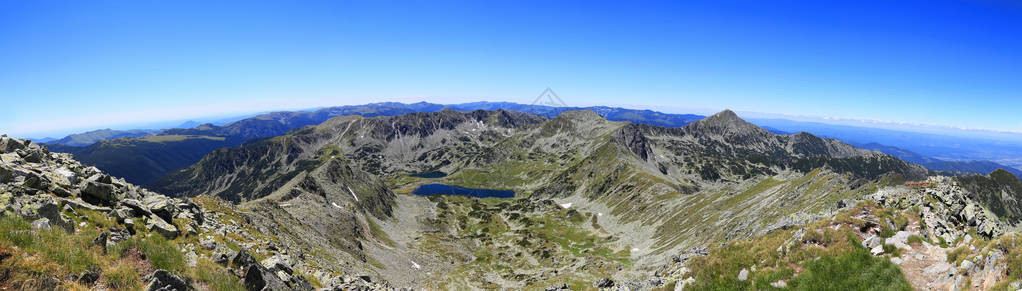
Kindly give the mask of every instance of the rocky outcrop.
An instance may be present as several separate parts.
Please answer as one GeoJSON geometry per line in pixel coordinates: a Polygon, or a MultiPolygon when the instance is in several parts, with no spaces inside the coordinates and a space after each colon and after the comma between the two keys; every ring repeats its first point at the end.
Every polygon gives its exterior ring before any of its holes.
{"type": "Polygon", "coordinates": [[[83,166],[68,154],[54,153],[30,141],[3,136],[0,140],[0,154],[4,157],[0,164],[0,178],[4,183],[0,184],[0,209],[24,217],[29,220],[46,219],[49,225],[72,231],[74,224],[61,212],[66,209],[73,211],[94,211],[108,214],[123,223],[127,220],[144,218],[147,222],[146,227],[169,238],[173,238],[181,234],[174,224],[176,219],[185,223],[188,228],[197,229],[202,222],[202,214],[197,205],[188,200],[170,198],[127,183],[122,179],[114,178],[93,167],[83,166]]]}
{"type": "Polygon", "coordinates": [[[155,271],[143,280],[149,282],[148,286],[145,290],[152,291],[187,291],[195,289],[181,278],[168,271],[160,269],[155,271]]]}
{"type": "Polygon", "coordinates": [[[974,228],[978,234],[991,238],[1004,234],[1007,227],[994,213],[988,210],[972,197],[970,193],[962,187],[956,179],[943,176],[929,177],[924,183],[926,187],[919,189],[909,189],[902,187],[890,187],[881,189],[876,193],[867,197],[883,205],[903,209],[918,207],[921,211],[922,219],[927,228],[923,230],[928,234],[938,237],[947,242],[951,242],[963,236],[967,227],[974,228]]]}

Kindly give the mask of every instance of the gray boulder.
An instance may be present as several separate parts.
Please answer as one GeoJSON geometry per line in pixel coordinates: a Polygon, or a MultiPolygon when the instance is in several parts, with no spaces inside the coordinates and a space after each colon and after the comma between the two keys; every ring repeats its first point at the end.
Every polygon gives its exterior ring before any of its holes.
{"type": "Polygon", "coordinates": [[[274,274],[270,272],[258,264],[253,263],[248,265],[243,280],[244,285],[248,291],[274,290],[290,290],[290,288],[274,274]]]}
{"type": "Polygon", "coordinates": [[[741,281],[745,281],[747,280],[749,275],[749,271],[747,269],[743,268],[739,273],[738,276],[738,280],[741,281]]]}
{"type": "Polygon", "coordinates": [[[242,267],[243,266],[248,266],[254,264],[258,264],[254,257],[252,257],[246,249],[242,249],[232,257],[231,262],[234,266],[242,267]]]}
{"type": "Polygon", "coordinates": [[[600,280],[596,282],[595,282],[593,286],[597,288],[609,288],[614,287],[614,281],[608,278],[604,278],[600,280]]]}
{"type": "Polygon", "coordinates": [[[149,283],[146,289],[150,291],[169,291],[173,290],[177,291],[194,290],[192,287],[179,277],[165,270],[160,269],[155,271],[144,279],[149,282],[149,283]]]}
{"type": "Polygon", "coordinates": [[[41,218],[36,220],[31,223],[31,228],[36,231],[46,231],[51,230],[51,227],[47,218],[41,218]]]}
{"type": "Polygon", "coordinates": [[[0,153],[11,153],[17,150],[25,149],[26,147],[25,143],[19,139],[8,137],[2,137],[0,140],[0,153]]]}
{"type": "Polygon", "coordinates": [[[265,259],[261,262],[261,265],[270,270],[275,272],[278,271],[283,271],[289,275],[293,274],[292,264],[292,260],[290,256],[278,254],[269,258],[265,259]]]}
{"type": "Polygon", "coordinates": [[[82,193],[88,198],[96,200],[97,202],[110,205],[114,204],[122,198],[114,185],[93,181],[87,181],[82,193]]]}
{"type": "Polygon", "coordinates": [[[97,246],[101,247],[103,255],[107,253],[107,245],[109,240],[110,234],[109,232],[105,231],[104,231],[94,239],[92,243],[93,246],[97,246]]]}
{"type": "Polygon", "coordinates": [[[225,247],[221,248],[217,248],[214,252],[212,256],[212,260],[216,263],[221,265],[226,266],[231,262],[233,258],[238,254],[225,247]]]}
{"type": "Polygon", "coordinates": [[[178,210],[177,209],[170,199],[164,196],[153,195],[145,198],[145,204],[149,211],[163,219],[167,221],[172,221],[175,217],[178,210]]]}
{"type": "Polygon", "coordinates": [[[99,280],[100,275],[96,272],[88,270],[87,270],[83,272],[78,276],[78,282],[85,285],[91,285],[97,281],[99,280]]]}
{"type": "Polygon", "coordinates": [[[155,231],[160,234],[169,239],[173,239],[179,236],[180,232],[177,227],[169,223],[158,217],[154,216],[147,220],[146,228],[151,231],[155,231]]]}

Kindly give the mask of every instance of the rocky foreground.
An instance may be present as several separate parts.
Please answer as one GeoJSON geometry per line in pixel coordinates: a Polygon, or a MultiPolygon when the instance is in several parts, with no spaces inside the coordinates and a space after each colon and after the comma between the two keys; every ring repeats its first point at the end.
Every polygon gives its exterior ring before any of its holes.
{"type": "MultiPolygon", "coordinates": [[[[854,289],[866,287],[890,290],[1019,290],[1022,285],[1022,237],[1014,232],[1005,233],[1008,225],[972,198],[952,177],[934,176],[924,181],[883,188],[861,200],[841,200],[838,205],[844,209],[834,215],[803,226],[780,229],[760,237],[721,244],[710,248],[695,248],[677,255],[655,273],[650,281],[679,289],[701,289],[724,286],[740,289],[784,288],[803,289],[854,289]],[[843,266],[843,260],[853,261],[850,254],[862,254],[862,258],[851,266],[843,266]],[[822,274],[836,276],[813,281],[822,274]]],[[[636,286],[650,285],[643,282],[624,282],[614,289],[626,290],[636,286]]]]}
{"type": "Polygon", "coordinates": [[[275,249],[272,241],[260,241],[258,232],[246,229],[245,218],[232,211],[229,203],[206,198],[186,199],[170,198],[134,185],[77,162],[69,154],[51,153],[45,148],[29,141],[2,136],[0,142],[0,207],[3,211],[3,238],[0,243],[0,288],[36,290],[73,289],[226,290],[295,290],[367,288],[385,288],[367,277],[349,276],[319,272],[299,273],[312,269],[300,259],[275,249]],[[262,250],[255,254],[247,248],[262,243],[262,250]]]}

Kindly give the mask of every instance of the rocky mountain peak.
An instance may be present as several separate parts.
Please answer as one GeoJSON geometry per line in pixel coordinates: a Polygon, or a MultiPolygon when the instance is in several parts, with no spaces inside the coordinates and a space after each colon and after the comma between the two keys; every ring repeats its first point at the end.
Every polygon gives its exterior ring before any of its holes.
{"type": "Polygon", "coordinates": [[[759,140],[773,135],[767,131],[742,119],[732,111],[725,109],[725,110],[703,119],[694,122],[683,127],[687,132],[700,136],[720,136],[732,142],[743,143],[755,142],[759,140]]]}
{"type": "Polygon", "coordinates": [[[740,118],[737,114],[730,110],[726,109],[697,122],[695,123],[701,123],[707,126],[718,127],[725,127],[729,128],[755,130],[756,129],[762,130],[757,126],[752,124],[740,118]]]}

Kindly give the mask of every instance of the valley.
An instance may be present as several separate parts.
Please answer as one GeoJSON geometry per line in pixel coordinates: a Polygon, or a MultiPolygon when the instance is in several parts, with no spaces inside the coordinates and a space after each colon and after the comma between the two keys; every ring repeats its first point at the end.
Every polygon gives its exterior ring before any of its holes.
{"type": "MultiPolygon", "coordinates": [[[[966,233],[976,240],[997,240],[1016,220],[1015,198],[993,195],[999,188],[1014,192],[1018,179],[1008,172],[993,172],[990,177],[934,178],[937,173],[891,156],[804,133],[777,135],[744,121],[728,110],[680,127],[671,128],[608,120],[590,110],[566,111],[553,118],[513,111],[457,111],[448,109],[392,116],[340,116],[281,135],[218,149],[152,184],[152,195],[166,195],[200,212],[202,220],[164,217],[165,226],[151,222],[146,230],[166,238],[171,245],[237,275],[237,284],[251,286],[252,261],[260,264],[277,283],[261,279],[270,289],[349,288],[499,289],[696,288],[715,286],[813,286],[803,268],[828,268],[804,259],[806,254],[839,260],[864,260],[898,284],[919,288],[912,271],[882,258],[897,255],[897,249],[874,252],[870,236],[890,240],[893,234],[913,235],[949,253],[966,233]],[[792,251],[776,252],[763,262],[733,261],[732,255],[762,258],[766,253],[745,254],[729,245],[749,245],[748,250],[773,251],[782,238],[792,251]],[[736,268],[758,267],[751,281],[716,278],[738,276],[736,268]],[[954,187],[950,195],[914,187],[915,183],[954,187]],[[846,258],[840,254],[851,251],[866,257],[846,258]],[[855,250],[862,240],[867,249],[855,250]],[[944,220],[960,214],[967,218],[944,220]]],[[[118,215],[107,227],[132,229],[130,216],[158,212],[153,205],[137,206],[125,198],[106,198],[84,207],[118,215]],[[117,214],[123,207],[135,214],[117,214]]],[[[35,187],[41,191],[12,194],[12,198],[87,195],[92,184],[64,183],[62,190],[23,178],[8,180],[9,189],[35,187]]],[[[31,151],[15,150],[6,165],[48,164],[45,150],[31,143],[31,151]]],[[[176,136],[152,136],[143,139],[178,140],[176,136]]],[[[75,211],[64,214],[72,220],[84,214],[75,211]]],[[[88,224],[76,235],[93,234],[88,224]]],[[[18,203],[4,206],[19,212],[18,203]]]]}

